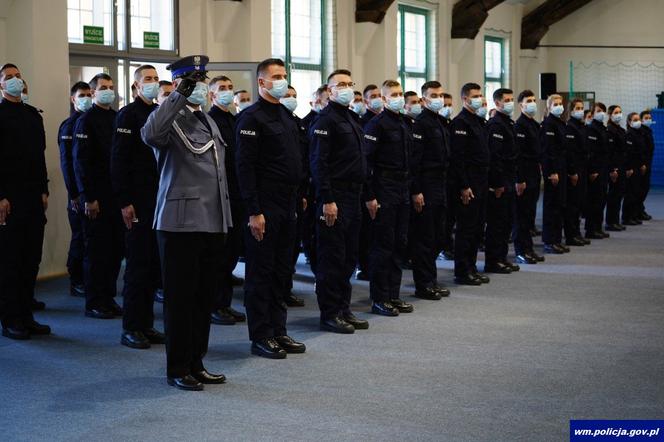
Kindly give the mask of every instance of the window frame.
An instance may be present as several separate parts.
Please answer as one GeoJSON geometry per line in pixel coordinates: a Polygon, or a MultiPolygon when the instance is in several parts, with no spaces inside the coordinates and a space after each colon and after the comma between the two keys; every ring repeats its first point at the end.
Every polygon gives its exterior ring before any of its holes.
{"type": "Polygon", "coordinates": [[[398,15],[397,19],[401,24],[398,37],[400,44],[400,50],[398,54],[398,67],[397,74],[401,84],[405,87],[406,78],[418,78],[422,79],[426,82],[430,75],[431,71],[431,59],[430,34],[431,30],[430,15],[430,10],[416,7],[405,4],[398,4],[398,15]],[[425,68],[424,73],[409,71],[406,69],[405,56],[405,13],[410,13],[423,16],[425,20],[425,68]]]}
{"type": "Polygon", "coordinates": [[[483,54],[484,62],[484,76],[485,94],[486,92],[486,86],[488,82],[500,82],[502,88],[506,87],[505,76],[506,78],[506,70],[505,65],[506,61],[505,52],[506,39],[500,37],[485,35],[484,40],[483,54]],[[493,77],[487,76],[486,61],[486,48],[487,42],[499,43],[500,47],[500,77],[493,77]]]}

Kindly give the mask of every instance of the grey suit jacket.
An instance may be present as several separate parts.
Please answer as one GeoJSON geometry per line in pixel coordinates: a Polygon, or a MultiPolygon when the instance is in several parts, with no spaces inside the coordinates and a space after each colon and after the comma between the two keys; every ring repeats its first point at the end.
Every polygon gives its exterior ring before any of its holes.
{"type": "Polygon", "coordinates": [[[154,229],[172,232],[227,232],[232,223],[224,159],[226,146],[214,121],[203,112],[212,132],[186,107],[187,98],[174,91],[163,104],[151,114],[141,131],[142,140],[154,149],[157,157],[160,179],[154,222],[154,229]]]}

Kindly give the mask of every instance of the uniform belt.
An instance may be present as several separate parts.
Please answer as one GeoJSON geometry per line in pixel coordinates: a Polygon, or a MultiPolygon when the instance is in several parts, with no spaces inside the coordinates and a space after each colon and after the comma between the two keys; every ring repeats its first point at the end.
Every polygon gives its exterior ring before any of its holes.
{"type": "Polygon", "coordinates": [[[335,190],[345,191],[360,192],[362,189],[362,184],[352,182],[344,181],[333,180],[331,183],[332,188],[335,190]]]}
{"type": "Polygon", "coordinates": [[[374,173],[378,176],[385,178],[396,179],[404,179],[408,178],[408,172],[404,171],[392,170],[382,170],[378,169],[380,170],[375,170],[374,173]]]}

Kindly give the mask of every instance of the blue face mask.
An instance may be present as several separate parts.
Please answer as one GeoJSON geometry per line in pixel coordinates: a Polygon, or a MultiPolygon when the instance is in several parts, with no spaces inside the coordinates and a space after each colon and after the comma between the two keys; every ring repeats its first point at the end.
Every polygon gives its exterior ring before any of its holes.
{"type": "Polygon", "coordinates": [[[226,107],[227,106],[232,102],[233,98],[234,95],[232,90],[225,90],[223,91],[218,91],[215,96],[215,101],[218,105],[226,107]]]}
{"type": "Polygon", "coordinates": [[[192,104],[197,105],[202,105],[206,104],[207,100],[207,96],[209,91],[208,85],[203,82],[197,82],[194,90],[190,96],[186,99],[192,104]]]}
{"type": "Polygon", "coordinates": [[[470,103],[470,107],[476,111],[477,111],[482,107],[483,103],[483,101],[481,97],[477,97],[475,98],[471,98],[470,103]]]}
{"type": "Polygon", "coordinates": [[[552,107],[550,111],[551,114],[557,117],[559,117],[563,114],[564,110],[564,107],[561,105],[556,105],[552,107]]]}
{"type": "Polygon", "coordinates": [[[506,102],[508,103],[504,103],[503,107],[502,112],[507,115],[512,115],[512,114],[514,110],[514,103],[512,102],[506,102]]]}
{"type": "Polygon", "coordinates": [[[23,94],[22,92],[21,97],[21,101],[26,104],[30,103],[29,102],[29,98],[28,94],[23,94]]]}
{"type": "Polygon", "coordinates": [[[596,112],[594,115],[594,120],[595,120],[602,123],[604,122],[605,114],[604,112],[596,112]]]}
{"type": "Polygon", "coordinates": [[[281,104],[285,107],[292,113],[294,112],[297,107],[297,99],[294,97],[284,97],[279,100],[281,104]]]}
{"type": "Polygon", "coordinates": [[[387,106],[391,111],[396,112],[401,112],[404,108],[405,101],[403,97],[390,97],[387,102],[387,106]]]}
{"type": "Polygon", "coordinates": [[[104,106],[109,105],[113,103],[115,99],[115,92],[109,88],[104,90],[100,90],[95,93],[97,103],[104,106]]]}
{"type": "Polygon", "coordinates": [[[477,111],[477,115],[481,118],[486,118],[487,112],[487,107],[483,107],[482,105],[477,111]]]}
{"type": "Polygon", "coordinates": [[[630,127],[637,130],[641,128],[642,124],[642,122],[640,121],[635,121],[630,123],[630,127]]]}
{"type": "Polygon", "coordinates": [[[416,116],[420,114],[422,111],[422,107],[419,103],[417,104],[411,105],[410,111],[409,112],[412,116],[416,116]]]}
{"type": "Polygon", "coordinates": [[[141,89],[142,93],[142,96],[149,100],[153,100],[158,96],[159,90],[159,83],[157,82],[153,82],[151,83],[147,83],[142,85],[141,89]]]}
{"type": "Polygon", "coordinates": [[[360,101],[361,102],[356,102],[352,103],[351,110],[356,113],[356,114],[361,116],[362,115],[366,112],[366,108],[364,102],[360,101]]]}
{"type": "Polygon", "coordinates": [[[644,119],[642,122],[643,125],[647,127],[650,127],[655,122],[651,119],[644,119]]]}
{"type": "Polygon", "coordinates": [[[24,88],[24,82],[20,78],[14,77],[5,81],[5,85],[3,86],[3,90],[13,97],[20,97],[22,92],[24,88]]]}
{"type": "Polygon", "coordinates": [[[439,98],[428,99],[428,107],[431,111],[436,112],[440,112],[443,107],[443,100],[439,98]]]}
{"type": "Polygon", "coordinates": [[[582,110],[575,110],[571,112],[572,119],[573,118],[579,120],[581,120],[582,119],[584,115],[584,111],[582,110]]]}
{"type": "Polygon", "coordinates": [[[382,111],[383,107],[383,102],[381,98],[374,98],[370,101],[369,105],[372,110],[376,112],[378,112],[382,111]]]}
{"type": "Polygon", "coordinates": [[[75,101],[76,101],[76,108],[81,112],[85,112],[91,108],[92,106],[92,99],[89,97],[77,97],[75,101]]]}
{"type": "Polygon", "coordinates": [[[585,123],[587,126],[591,126],[593,121],[592,119],[587,119],[586,121],[585,119],[585,123]]]}
{"type": "Polygon", "coordinates": [[[238,111],[239,112],[249,107],[253,103],[249,102],[241,102],[236,106],[238,111]]]}
{"type": "Polygon", "coordinates": [[[353,101],[354,97],[354,91],[350,88],[347,87],[342,89],[337,89],[336,102],[344,106],[349,106],[352,101],[353,101]]]}
{"type": "Polygon", "coordinates": [[[622,113],[617,113],[619,114],[614,114],[611,116],[611,120],[615,123],[618,124],[622,121],[622,117],[623,117],[622,113]]]}
{"type": "Polygon", "coordinates": [[[451,119],[453,114],[453,110],[451,106],[446,106],[448,107],[443,107],[439,112],[439,114],[443,117],[447,119],[451,119]]]}
{"type": "Polygon", "coordinates": [[[535,102],[527,102],[524,108],[524,113],[525,113],[531,116],[534,116],[537,111],[537,103],[535,102]]]}
{"type": "Polygon", "coordinates": [[[266,89],[269,94],[273,97],[277,99],[284,97],[287,92],[288,88],[288,81],[285,79],[278,80],[274,80],[270,82],[272,82],[272,88],[266,89]]]}

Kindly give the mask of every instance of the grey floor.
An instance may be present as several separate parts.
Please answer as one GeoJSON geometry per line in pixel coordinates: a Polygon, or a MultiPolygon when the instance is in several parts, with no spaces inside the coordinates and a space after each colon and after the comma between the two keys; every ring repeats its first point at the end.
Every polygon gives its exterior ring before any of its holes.
{"type": "MultiPolygon", "coordinates": [[[[225,440],[357,440],[568,441],[569,419],[661,419],[664,405],[664,193],[653,193],[647,207],[656,220],[564,255],[548,257],[546,263],[528,267],[511,276],[495,276],[488,287],[457,287],[451,284],[451,263],[439,261],[441,280],[450,284],[452,296],[439,302],[414,300],[411,272],[405,272],[404,298],[414,301],[416,312],[393,319],[368,315],[367,283],[354,283],[355,309],[371,321],[371,329],[348,336],[324,334],[317,330],[317,312],[311,277],[302,263],[295,289],[308,300],[305,308],[290,310],[289,331],[308,345],[308,353],[277,362],[250,356],[246,326],[214,326],[206,365],[212,371],[223,371],[230,380],[225,386],[211,386],[201,393],[181,392],[166,385],[164,375],[165,356],[162,346],[139,352],[119,345],[120,321],[93,320],[82,316],[82,300],[68,296],[66,280],[49,281],[38,286],[38,298],[47,302],[49,309],[36,317],[54,328],[54,336],[19,343],[0,337],[0,441],[72,440],[163,441],[225,440]]],[[[235,305],[242,305],[238,291],[235,305]]]]}

